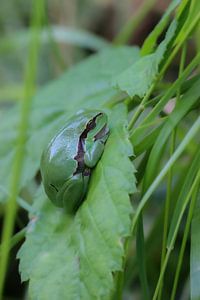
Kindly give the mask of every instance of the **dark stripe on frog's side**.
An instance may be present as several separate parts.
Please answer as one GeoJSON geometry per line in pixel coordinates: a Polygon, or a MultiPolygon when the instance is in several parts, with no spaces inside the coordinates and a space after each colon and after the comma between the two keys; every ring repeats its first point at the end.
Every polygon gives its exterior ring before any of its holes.
{"type": "Polygon", "coordinates": [[[101,115],[102,115],[102,113],[98,113],[93,119],[88,122],[85,129],[82,133],[79,138],[78,147],[77,155],[74,158],[77,162],[78,163],[76,171],[75,170],[74,175],[80,173],[84,173],[85,168],[84,157],[84,147],[83,147],[85,140],[87,137],[88,133],[96,127],[96,118],[101,115]]]}

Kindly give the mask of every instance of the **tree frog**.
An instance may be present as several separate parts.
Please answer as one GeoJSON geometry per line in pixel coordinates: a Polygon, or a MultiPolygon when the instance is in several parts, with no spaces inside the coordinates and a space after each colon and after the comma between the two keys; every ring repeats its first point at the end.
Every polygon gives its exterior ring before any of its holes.
{"type": "Polygon", "coordinates": [[[87,110],[80,113],[71,118],[67,124],[54,136],[43,152],[41,159],[41,173],[45,191],[50,200],[58,207],[62,207],[69,213],[75,213],[81,204],[87,190],[88,184],[92,170],[96,165],[100,158],[104,150],[104,147],[109,134],[109,129],[107,125],[107,115],[103,112],[87,110]]]}

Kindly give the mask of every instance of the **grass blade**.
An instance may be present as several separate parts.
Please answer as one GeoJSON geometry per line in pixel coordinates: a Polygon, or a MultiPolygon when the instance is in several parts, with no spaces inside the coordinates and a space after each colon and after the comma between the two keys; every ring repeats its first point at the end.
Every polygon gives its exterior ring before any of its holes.
{"type": "Polygon", "coordinates": [[[29,58],[27,65],[25,82],[24,91],[24,98],[22,102],[21,118],[20,123],[17,144],[18,145],[14,160],[13,170],[11,184],[11,194],[8,200],[6,208],[6,213],[3,226],[2,241],[2,247],[0,265],[0,299],[2,299],[4,282],[5,278],[9,255],[10,245],[10,241],[13,231],[14,223],[17,210],[17,199],[19,182],[22,169],[23,160],[24,154],[24,149],[27,133],[28,124],[31,106],[30,106],[35,84],[36,72],[38,57],[39,44],[38,31],[40,27],[43,14],[44,10],[43,6],[45,2],[38,0],[34,2],[32,22],[33,33],[32,40],[30,46],[29,58]]]}

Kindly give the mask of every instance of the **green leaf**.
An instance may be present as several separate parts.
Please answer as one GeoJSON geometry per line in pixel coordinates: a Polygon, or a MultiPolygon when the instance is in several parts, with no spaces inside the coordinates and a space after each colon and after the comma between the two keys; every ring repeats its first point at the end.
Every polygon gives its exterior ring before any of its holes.
{"type": "Polygon", "coordinates": [[[61,210],[54,207],[42,193],[41,198],[36,199],[34,206],[38,215],[31,220],[25,242],[18,254],[23,281],[30,279],[30,299],[54,300],[65,299],[73,300],[80,299],[90,300],[97,299],[108,299],[114,287],[113,273],[122,269],[122,262],[124,254],[124,240],[130,233],[132,207],[128,195],[135,192],[135,170],[129,158],[133,154],[131,145],[128,139],[127,124],[127,113],[124,105],[120,105],[112,111],[110,122],[111,133],[105,147],[103,155],[92,175],[87,196],[75,217],[71,219],[61,210]]]}
{"type": "Polygon", "coordinates": [[[192,26],[193,26],[193,22],[195,22],[195,19],[199,20],[200,18],[200,1],[198,0],[192,0],[190,6],[190,7],[187,12],[187,18],[182,27],[179,33],[179,34],[176,39],[176,43],[181,43],[181,42],[184,38],[187,31],[189,31],[192,26]]]}
{"type": "Polygon", "coordinates": [[[154,144],[160,132],[164,122],[164,117],[163,119],[159,119],[160,122],[157,121],[157,126],[151,130],[151,124],[150,126],[146,125],[148,126],[139,127],[139,128],[138,132],[136,132],[141,134],[140,137],[138,133],[137,137],[139,138],[135,139],[132,137],[130,137],[130,142],[131,140],[133,147],[134,145],[134,153],[136,156],[136,157],[145,151],[149,150],[154,144]],[[148,133],[146,135],[145,133],[146,129],[148,129],[148,133]]]}
{"type": "MultiPolygon", "coordinates": [[[[194,137],[199,131],[200,129],[200,118],[199,116],[190,129],[177,148],[158,175],[154,180],[145,193],[142,198],[135,212],[132,222],[132,232],[133,232],[137,223],[139,217],[142,211],[149,200],[151,196],[163,179],[167,173],[174,164],[176,160],[177,160],[194,137]]],[[[161,279],[160,277],[159,282],[161,279]]]]}
{"type": "MultiPolygon", "coordinates": [[[[39,33],[42,44],[50,44],[52,38],[58,43],[63,43],[75,45],[84,48],[95,50],[101,50],[104,48],[109,46],[109,43],[105,40],[91,33],[81,29],[67,27],[61,26],[52,26],[47,28],[43,28],[39,33]]],[[[16,49],[21,50],[28,46],[31,38],[31,32],[28,28],[28,30],[24,30],[18,31],[7,36],[2,38],[0,42],[0,51],[3,52],[12,50],[16,51],[16,49]]]]}
{"type": "Polygon", "coordinates": [[[181,222],[179,221],[185,210],[186,206],[185,199],[186,201],[189,192],[194,181],[194,179],[197,173],[200,168],[200,151],[197,151],[196,155],[194,156],[184,181],[183,181],[181,190],[178,197],[176,205],[174,209],[172,218],[171,219],[167,243],[168,248],[170,244],[177,225],[177,224],[181,222]]]}
{"type": "Polygon", "coordinates": [[[191,300],[199,300],[200,298],[200,229],[200,198],[198,195],[195,211],[192,222],[191,233],[191,247],[190,268],[190,275],[191,295],[191,300]]]}
{"type": "Polygon", "coordinates": [[[163,59],[168,46],[174,36],[177,25],[176,19],[171,24],[167,32],[164,40],[159,45],[154,53],[146,56],[142,57],[131,65],[129,68],[113,79],[113,85],[118,87],[120,90],[125,92],[131,97],[138,95],[139,97],[143,97],[149,89],[155,79],[157,75],[159,70],[159,66],[163,59]]]}
{"type": "MultiPolygon", "coordinates": [[[[33,178],[39,168],[41,154],[45,146],[59,128],[63,126],[71,116],[81,109],[87,108],[92,109],[104,108],[107,102],[117,97],[119,92],[110,85],[111,76],[118,74],[128,67],[133,60],[139,58],[139,49],[130,47],[119,47],[106,49],[98,54],[92,56],[88,59],[74,67],[68,71],[58,79],[52,82],[40,90],[33,99],[32,112],[30,120],[30,125],[25,155],[25,160],[21,182],[21,187],[25,186],[29,180],[33,178]]],[[[0,183],[5,189],[9,190],[10,175],[12,168],[12,164],[15,148],[15,143],[19,117],[19,111],[18,106],[5,113],[2,117],[0,131],[0,183]]],[[[0,190],[0,200],[3,197],[0,190]]]]}
{"type": "Polygon", "coordinates": [[[172,12],[181,2],[181,0],[176,0],[172,1],[168,8],[162,17],[160,21],[155,27],[153,31],[149,34],[144,43],[141,50],[141,54],[144,55],[150,54],[154,49],[156,46],[157,40],[166,27],[170,19],[170,16],[172,12]]]}

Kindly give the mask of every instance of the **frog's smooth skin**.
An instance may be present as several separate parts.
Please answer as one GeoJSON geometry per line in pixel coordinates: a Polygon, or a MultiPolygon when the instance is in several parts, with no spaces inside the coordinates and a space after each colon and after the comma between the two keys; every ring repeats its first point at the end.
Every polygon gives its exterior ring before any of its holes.
{"type": "Polygon", "coordinates": [[[94,168],[103,153],[105,144],[108,137],[109,131],[107,124],[107,116],[104,112],[94,111],[84,111],[73,117],[69,121],[54,137],[44,151],[41,160],[41,173],[45,191],[49,198],[56,206],[64,208],[68,213],[74,213],[80,205],[86,192],[92,168],[94,168]]]}

